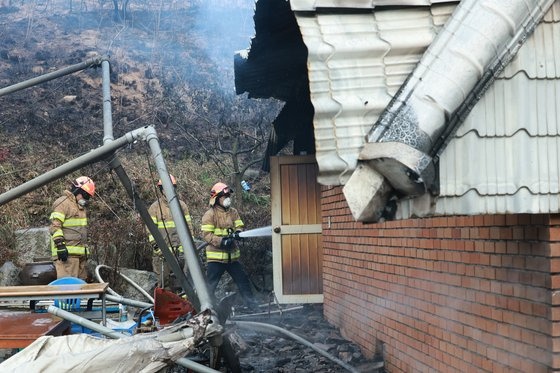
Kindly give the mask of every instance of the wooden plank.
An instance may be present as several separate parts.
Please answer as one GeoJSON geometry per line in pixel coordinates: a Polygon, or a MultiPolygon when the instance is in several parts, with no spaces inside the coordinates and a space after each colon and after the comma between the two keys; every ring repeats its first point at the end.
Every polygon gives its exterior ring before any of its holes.
{"type": "Polygon", "coordinates": [[[300,241],[300,235],[290,235],[291,242],[292,268],[292,290],[293,294],[301,294],[301,281],[302,279],[301,272],[302,262],[301,264],[300,241]]]}
{"type": "Polygon", "coordinates": [[[95,294],[99,294],[105,292],[108,286],[108,283],[95,283],[93,284],[60,285],[43,285],[21,286],[0,287],[0,297],[29,296],[65,295],[95,294]]]}
{"type": "Polygon", "coordinates": [[[274,157],[279,159],[278,160],[279,165],[301,164],[310,163],[316,164],[316,159],[315,155],[307,155],[303,156],[284,156],[274,157]]]}
{"type": "Polygon", "coordinates": [[[298,165],[289,165],[287,166],[283,166],[288,168],[289,172],[289,202],[290,220],[290,224],[300,224],[299,198],[298,187],[298,182],[297,173],[298,165]]]}
{"type": "Polygon", "coordinates": [[[320,280],[318,274],[318,265],[319,267],[318,258],[318,248],[317,235],[308,235],[309,245],[309,254],[311,259],[309,268],[310,294],[319,294],[319,282],[320,280]]]}
{"type": "Polygon", "coordinates": [[[280,193],[282,221],[280,223],[284,225],[291,224],[290,197],[290,185],[289,170],[289,166],[280,166],[280,177],[281,189],[280,193]]]}
{"type": "MultiPolygon", "coordinates": [[[[282,195],[281,172],[279,164],[279,157],[270,157],[270,163],[271,167],[270,171],[271,185],[271,218],[273,227],[281,227],[282,223],[282,202],[281,197],[282,195]]],[[[282,235],[273,231],[272,238],[273,260],[273,286],[275,293],[280,297],[283,293],[283,260],[282,235]]]]}
{"type": "Polygon", "coordinates": [[[298,198],[297,203],[300,208],[299,211],[299,224],[309,224],[309,215],[315,213],[315,211],[308,211],[308,206],[306,201],[308,198],[308,193],[309,187],[307,182],[306,169],[307,168],[305,164],[300,164],[302,165],[297,165],[297,178],[298,198]]]}
{"type": "Polygon", "coordinates": [[[291,245],[291,241],[290,236],[282,235],[282,289],[282,294],[293,294],[292,285],[292,268],[291,245]]]}
{"type": "Polygon", "coordinates": [[[319,286],[318,293],[321,294],[323,293],[323,275],[322,277],[323,271],[323,252],[322,235],[321,234],[317,235],[316,234],[317,240],[317,252],[318,274],[318,282],[319,286]]]}
{"type": "Polygon", "coordinates": [[[307,182],[309,186],[306,199],[307,208],[310,212],[310,218],[308,224],[320,224],[321,222],[319,217],[320,213],[318,198],[316,187],[318,183],[316,181],[317,174],[316,169],[316,165],[309,165],[305,165],[307,177],[307,182]]]}
{"type": "Polygon", "coordinates": [[[286,225],[282,226],[282,234],[306,234],[321,233],[322,231],[322,226],[319,224],[315,224],[313,225],[286,225]]]}
{"type": "Polygon", "coordinates": [[[301,281],[302,285],[302,289],[301,294],[310,294],[310,265],[309,244],[309,235],[299,235],[301,252],[301,261],[302,265],[301,268],[302,272],[301,281]]]}

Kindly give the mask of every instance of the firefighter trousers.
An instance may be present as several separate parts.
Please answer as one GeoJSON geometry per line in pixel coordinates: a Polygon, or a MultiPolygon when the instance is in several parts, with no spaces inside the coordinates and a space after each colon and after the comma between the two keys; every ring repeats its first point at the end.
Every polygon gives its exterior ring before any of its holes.
{"type": "Polygon", "coordinates": [[[245,271],[242,265],[239,261],[233,261],[228,263],[216,262],[208,262],[207,271],[207,277],[211,293],[213,294],[224,272],[228,272],[233,279],[237,286],[241,295],[246,302],[250,303],[254,302],[253,294],[248,276],[245,271]]]}

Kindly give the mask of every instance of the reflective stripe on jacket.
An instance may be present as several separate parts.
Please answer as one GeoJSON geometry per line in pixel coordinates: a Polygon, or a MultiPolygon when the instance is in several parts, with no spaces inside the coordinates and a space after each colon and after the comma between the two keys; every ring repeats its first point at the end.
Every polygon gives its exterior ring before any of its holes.
{"type": "Polygon", "coordinates": [[[240,251],[236,244],[233,248],[231,252],[224,251],[219,248],[223,237],[243,228],[244,224],[239,215],[238,211],[233,208],[226,210],[220,206],[214,206],[203,215],[201,228],[204,241],[209,244],[206,248],[206,255],[207,261],[222,262],[228,262],[240,259],[240,251]]]}
{"type": "MultiPolygon", "coordinates": [[[[168,205],[166,200],[162,198],[158,201],[155,201],[150,207],[148,211],[151,217],[153,222],[157,225],[160,232],[165,239],[169,247],[173,247],[178,248],[179,252],[184,252],[176,229],[176,225],[173,219],[170,208],[168,205]]],[[[193,231],[192,220],[187,205],[183,201],[179,201],[182,209],[185,215],[185,218],[192,235],[193,231]]],[[[149,243],[155,244],[155,238],[148,232],[149,243]]],[[[161,251],[158,249],[154,250],[154,254],[160,255],[161,251]]]]}
{"type": "Polygon", "coordinates": [[[59,197],[54,203],[50,217],[51,223],[49,227],[49,231],[51,235],[51,252],[52,256],[57,256],[57,250],[53,240],[58,237],[62,237],[70,255],[85,255],[90,253],[86,245],[87,239],[87,227],[88,223],[86,209],[78,205],[74,195],[69,191],[65,191],[63,196],[59,197]]]}

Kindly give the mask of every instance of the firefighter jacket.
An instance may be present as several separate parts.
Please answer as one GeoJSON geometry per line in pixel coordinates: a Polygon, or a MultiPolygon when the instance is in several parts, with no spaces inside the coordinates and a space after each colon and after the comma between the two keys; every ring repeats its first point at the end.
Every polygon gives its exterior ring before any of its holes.
{"type": "Polygon", "coordinates": [[[214,206],[205,213],[202,219],[202,224],[201,228],[204,241],[209,244],[206,249],[206,257],[208,262],[228,262],[240,259],[240,250],[235,244],[229,252],[220,249],[220,245],[223,237],[227,236],[231,233],[241,229],[244,225],[237,210],[233,208],[226,210],[220,206],[214,206]]]}
{"type": "MultiPolygon", "coordinates": [[[[157,226],[161,234],[165,239],[169,247],[178,249],[179,252],[183,252],[183,248],[176,230],[176,226],[172,216],[170,207],[165,199],[160,199],[159,201],[155,201],[150,207],[148,211],[153,221],[157,226]]],[[[179,201],[181,207],[185,215],[185,218],[192,235],[193,231],[192,220],[187,205],[183,201],[179,201]]],[[[154,254],[161,255],[161,250],[155,246],[155,238],[148,232],[149,242],[157,249],[154,249],[154,254]]]]}
{"type": "Polygon", "coordinates": [[[90,254],[86,245],[87,239],[87,227],[88,223],[86,209],[78,204],[74,195],[69,191],[65,191],[64,195],[60,197],[54,202],[52,212],[50,216],[51,223],[49,227],[49,231],[51,235],[51,250],[52,256],[57,256],[57,249],[53,240],[59,237],[64,239],[69,255],[83,255],[90,254]]]}

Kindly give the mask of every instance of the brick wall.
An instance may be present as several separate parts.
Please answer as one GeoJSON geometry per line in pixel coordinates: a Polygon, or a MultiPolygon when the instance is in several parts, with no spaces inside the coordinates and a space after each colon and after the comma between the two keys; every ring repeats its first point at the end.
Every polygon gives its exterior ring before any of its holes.
{"type": "Polygon", "coordinates": [[[560,289],[560,216],[538,215],[511,215],[442,217],[388,222],[380,224],[365,224],[354,222],[339,187],[322,187],[322,200],[324,259],[324,313],[328,321],[340,328],[346,337],[361,345],[365,353],[371,357],[382,344],[388,372],[433,371],[438,372],[560,372],[560,306],[560,291],[557,295],[554,289],[560,289]]]}

